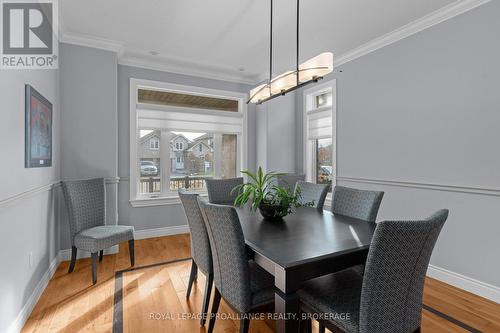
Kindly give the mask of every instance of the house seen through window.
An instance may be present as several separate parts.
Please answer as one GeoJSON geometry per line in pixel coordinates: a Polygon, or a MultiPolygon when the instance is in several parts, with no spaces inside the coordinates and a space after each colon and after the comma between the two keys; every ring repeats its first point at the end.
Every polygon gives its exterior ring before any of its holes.
{"type": "MultiPolygon", "coordinates": [[[[220,164],[221,178],[229,178],[236,177],[237,150],[236,135],[223,133],[181,132],[172,131],[167,133],[171,144],[167,145],[169,160],[163,167],[169,168],[169,191],[175,191],[189,183],[190,190],[203,190],[205,186],[204,179],[215,177],[215,164],[220,164]],[[220,161],[213,161],[218,157],[220,161]],[[210,142],[219,143],[214,145],[210,142]]],[[[145,146],[142,142],[146,141],[151,137],[157,138],[157,142],[161,140],[162,130],[140,129],[139,147],[141,184],[140,189],[141,193],[160,192],[162,172],[161,154],[156,145],[145,146]]]]}
{"type": "Polygon", "coordinates": [[[227,101],[223,99],[213,98],[206,100],[197,97],[192,99],[186,94],[184,98],[179,98],[178,93],[172,97],[166,91],[160,95],[142,93],[148,99],[141,99],[141,93],[138,94],[137,117],[137,160],[139,179],[135,180],[137,187],[137,197],[148,196],[160,197],[176,195],[178,188],[185,188],[196,191],[206,191],[205,178],[232,178],[240,175],[241,165],[243,116],[241,112],[229,112],[235,103],[243,103],[243,99],[236,101],[227,101]],[[156,103],[152,102],[156,95],[162,98],[156,103]],[[168,104],[170,100],[176,100],[172,105],[168,104]],[[201,103],[201,105],[192,105],[188,103],[201,103]],[[157,104],[162,104],[159,108],[157,104]]]}

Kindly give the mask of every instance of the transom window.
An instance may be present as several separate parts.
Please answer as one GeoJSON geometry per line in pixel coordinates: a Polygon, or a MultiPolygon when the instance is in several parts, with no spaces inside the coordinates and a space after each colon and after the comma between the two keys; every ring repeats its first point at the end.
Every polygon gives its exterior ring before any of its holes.
{"type": "MultiPolygon", "coordinates": [[[[334,80],[304,91],[304,153],[305,151],[304,168],[308,181],[320,184],[327,184],[334,185],[336,173],[336,130],[336,81],[334,80]]],[[[332,187],[330,185],[330,192],[332,187]]]]}
{"type": "Polygon", "coordinates": [[[147,206],[155,204],[178,203],[177,189],[184,188],[202,193],[206,192],[205,178],[231,178],[240,176],[240,170],[245,169],[244,161],[245,143],[244,137],[246,100],[246,94],[214,90],[156,82],[131,79],[131,155],[130,199],[133,206],[147,206]],[[162,97],[161,103],[151,100],[156,97],[162,97]],[[148,149],[144,149],[144,140],[148,140],[148,149]],[[198,100],[201,104],[195,105],[198,100]]]}

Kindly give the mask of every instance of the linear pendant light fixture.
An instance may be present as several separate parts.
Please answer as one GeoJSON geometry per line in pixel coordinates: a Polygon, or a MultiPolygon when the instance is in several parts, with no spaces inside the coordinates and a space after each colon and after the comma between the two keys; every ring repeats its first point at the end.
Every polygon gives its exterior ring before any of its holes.
{"type": "Polygon", "coordinates": [[[260,104],[309,84],[317,81],[321,79],[327,74],[333,72],[333,53],[329,52],[322,53],[315,57],[310,59],[299,65],[299,0],[297,2],[296,51],[296,69],[292,71],[288,71],[273,78],[272,75],[272,54],[273,44],[272,40],[273,32],[273,0],[270,0],[270,55],[269,78],[267,82],[258,86],[250,91],[250,97],[247,103],[255,103],[260,104]]]}

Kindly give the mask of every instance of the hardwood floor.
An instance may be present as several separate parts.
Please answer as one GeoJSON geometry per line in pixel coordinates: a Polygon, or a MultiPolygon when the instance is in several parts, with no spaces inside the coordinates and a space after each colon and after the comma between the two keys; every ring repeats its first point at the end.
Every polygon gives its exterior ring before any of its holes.
{"type": "MultiPolygon", "coordinates": [[[[115,273],[130,268],[127,244],[122,244],[118,254],[105,256],[102,263],[98,264],[98,283],[93,287],[91,280],[91,266],[90,259],[78,260],[74,273],[67,274],[69,262],[61,263],[25,325],[22,332],[112,332],[113,322],[115,286],[115,273]]],[[[205,332],[207,327],[200,327],[198,318],[178,318],[184,315],[199,312],[203,296],[204,276],[200,274],[189,300],[184,297],[189,276],[190,261],[179,261],[174,263],[121,272],[123,322],[123,332],[205,332]]],[[[424,303],[431,308],[464,324],[480,332],[500,332],[500,305],[432,279],[427,279],[424,294],[424,303]]],[[[190,257],[189,235],[173,236],[136,241],[136,267],[150,265],[190,257]]],[[[468,332],[470,331],[428,310],[423,310],[422,332],[468,332]]],[[[274,328],[274,322],[266,321],[251,321],[250,332],[271,333],[274,328]]],[[[238,331],[238,322],[231,320],[218,320],[214,331],[228,333],[238,331]]],[[[233,314],[226,304],[221,303],[221,313],[233,314]]],[[[317,332],[316,324],[313,331],[317,332]]]]}

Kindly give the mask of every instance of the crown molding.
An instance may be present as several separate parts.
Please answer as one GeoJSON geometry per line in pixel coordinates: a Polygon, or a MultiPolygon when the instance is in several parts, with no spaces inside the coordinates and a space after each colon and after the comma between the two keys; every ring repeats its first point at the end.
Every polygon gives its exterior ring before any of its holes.
{"type": "Polygon", "coordinates": [[[82,34],[61,31],[59,41],[63,43],[81,46],[116,52],[118,56],[122,55],[124,51],[124,45],[121,43],[115,41],[82,34]]]}
{"type": "Polygon", "coordinates": [[[117,53],[118,64],[178,74],[196,76],[211,79],[247,84],[255,84],[258,77],[250,74],[243,75],[236,70],[192,62],[189,62],[184,60],[161,56],[154,56],[139,51],[127,49],[123,43],[115,41],[82,34],[62,31],[62,26],[61,29],[59,41],[63,43],[105,50],[117,53]]]}
{"type": "Polygon", "coordinates": [[[119,58],[118,63],[122,65],[132,66],[178,74],[196,76],[211,79],[227,81],[246,84],[255,84],[256,80],[256,76],[249,74],[244,75],[236,70],[216,66],[212,66],[183,60],[175,58],[160,56],[154,56],[140,52],[127,51],[119,58]]]}
{"type": "MultiPolygon", "coordinates": [[[[86,35],[62,31],[62,22],[59,42],[117,52],[118,64],[178,74],[196,76],[211,79],[254,85],[261,83],[269,75],[264,73],[253,75],[248,73],[244,74],[232,69],[192,62],[186,60],[160,56],[153,56],[139,51],[127,49],[123,43],[86,35]]],[[[389,45],[426,29],[443,22],[489,2],[492,0],[458,0],[453,3],[388,33],[370,41],[336,57],[333,65],[337,67],[389,45]]]]}
{"type": "Polygon", "coordinates": [[[364,44],[338,56],[334,62],[334,67],[339,66],[363,56],[424,30],[438,24],[448,20],[482,5],[492,1],[490,0],[459,0],[453,3],[435,11],[425,16],[384,35],[374,39],[364,44]]]}

